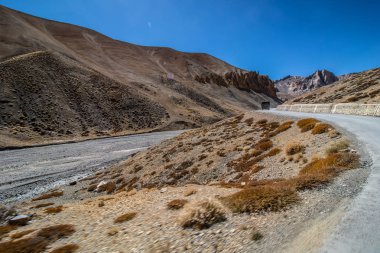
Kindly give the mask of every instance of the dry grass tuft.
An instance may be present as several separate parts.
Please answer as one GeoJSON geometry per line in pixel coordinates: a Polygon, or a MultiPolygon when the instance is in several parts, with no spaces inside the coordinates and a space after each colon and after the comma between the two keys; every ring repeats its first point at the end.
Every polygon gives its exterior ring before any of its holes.
{"type": "Polygon", "coordinates": [[[313,128],[311,133],[315,135],[317,134],[321,134],[325,133],[329,131],[334,128],[330,125],[325,123],[320,123],[318,124],[313,128]]]}
{"type": "Polygon", "coordinates": [[[4,237],[10,232],[18,228],[18,226],[12,225],[2,225],[4,226],[0,226],[0,239],[4,237]]]}
{"type": "Polygon", "coordinates": [[[228,196],[221,199],[223,204],[230,208],[233,212],[240,213],[244,212],[253,213],[258,213],[270,211],[279,211],[284,209],[299,201],[299,198],[295,190],[290,187],[280,186],[268,182],[267,184],[244,189],[238,192],[228,196]]]}
{"type": "Polygon", "coordinates": [[[302,145],[298,143],[290,143],[292,144],[288,144],[285,150],[286,154],[289,155],[294,155],[298,153],[301,153],[305,151],[305,146],[302,145]]]}
{"type": "Polygon", "coordinates": [[[63,195],[63,191],[52,191],[54,192],[47,193],[40,196],[36,198],[32,199],[32,201],[35,201],[47,199],[55,197],[58,197],[63,195]]]}
{"type": "Polygon", "coordinates": [[[289,121],[285,122],[280,125],[272,132],[268,133],[268,136],[271,137],[275,136],[282,132],[286,131],[291,128],[293,123],[295,122],[292,121],[289,121]]]}
{"type": "Polygon", "coordinates": [[[0,244],[0,252],[5,253],[21,253],[19,252],[37,253],[44,252],[48,245],[59,239],[63,237],[69,236],[75,232],[74,225],[64,224],[66,225],[56,225],[48,227],[43,228],[36,232],[35,232],[30,236],[26,238],[22,238],[1,243],[0,244]]]}
{"type": "Polygon", "coordinates": [[[62,211],[63,211],[63,206],[61,205],[59,206],[47,208],[43,211],[48,214],[53,214],[58,213],[62,211]]]}
{"type": "Polygon", "coordinates": [[[280,153],[282,151],[278,148],[274,148],[270,150],[267,154],[268,157],[274,156],[280,153]]]}
{"type": "Polygon", "coordinates": [[[79,248],[80,247],[76,244],[67,244],[69,245],[65,245],[61,247],[55,249],[50,252],[51,253],[72,253],[76,252],[79,248]]]}
{"type": "Polygon", "coordinates": [[[31,230],[26,230],[18,232],[16,232],[10,235],[10,238],[14,239],[18,239],[35,231],[35,229],[29,229],[31,230]]]}
{"type": "Polygon", "coordinates": [[[114,220],[114,223],[120,223],[128,221],[133,219],[138,214],[135,212],[131,212],[124,214],[118,217],[114,220]]]}
{"type": "Polygon", "coordinates": [[[266,138],[263,138],[265,139],[261,139],[255,146],[255,149],[258,150],[264,151],[268,150],[273,147],[273,143],[270,139],[266,138]]]}
{"type": "Polygon", "coordinates": [[[185,197],[190,196],[194,194],[197,193],[197,190],[193,188],[189,188],[191,189],[187,189],[184,193],[184,196],[187,196],[185,197]]]}
{"type": "Polygon", "coordinates": [[[315,125],[320,122],[319,120],[312,118],[308,118],[300,120],[297,122],[297,126],[301,129],[301,132],[306,132],[314,128],[315,125]]]}
{"type": "Polygon", "coordinates": [[[191,228],[204,229],[209,227],[216,223],[221,222],[226,220],[226,211],[220,203],[213,200],[205,200],[203,201],[191,203],[186,206],[183,213],[180,218],[179,222],[182,227],[187,228],[191,228]]]}
{"type": "Polygon", "coordinates": [[[175,199],[167,203],[167,205],[168,209],[173,210],[177,210],[183,208],[183,207],[187,202],[188,204],[188,200],[182,199],[175,199]]]}
{"type": "Polygon", "coordinates": [[[34,208],[40,208],[50,206],[55,204],[53,203],[49,202],[51,203],[45,203],[39,204],[35,206],[31,207],[34,208]]]}
{"type": "Polygon", "coordinates": [[[258,121],[257,120],[257,124],[262,125],[266,124],[268,121],[267,119],[263,119],[258,121]]]}
{"type": "Polygon", "coordinates": [[[254,119],[253,118],[249,118],[244,121],[247,125],[252,125],[254,121],[254,119]]]}
{"type": "Polygon", "coordinates": [[[349,142],[346,140],[342,140],[340,141],[335,143],[330,146],[326,151],[327,154],[336,153],[337,153],[343,150],[348,148],[349,146],[349,142]]]}
{"type": "Polygon", "coordinates": [[[253,241],[260,241],[263,237],[263,236],[259,231],[255,230],[253,230],[251,237],[253,241]]]}

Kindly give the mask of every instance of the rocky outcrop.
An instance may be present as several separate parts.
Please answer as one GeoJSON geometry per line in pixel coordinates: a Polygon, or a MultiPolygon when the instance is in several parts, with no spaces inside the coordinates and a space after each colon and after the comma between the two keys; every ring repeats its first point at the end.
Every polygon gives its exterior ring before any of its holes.
{"type": "Polygon", "coordinates": [[[327,70],[319,70],[307,77],[295,76],[287,76],[279,80],[275,81],[275,86],[278,92],[278,96],[282,98],[292,97],[300,95],[304,93],[324,86],[329,85],[339,80],[340,79],[331,72],[327,70]]]}
{"type": "Polygon", "coordinates": [[[195,76],[195,80],[201,83],[212,83],[216,84],[220,86],[228,87],[232,86],[237,88],[241,90],[251,90],[259,93],[263,93],[273,98],[277,98],[276,95],[276,90],[273,81],[267,76],[258,74],[257,72],[251,71],[247,71],[238,70],[234,71],[228,72],[223,75],[218,74],[210,72],[195,76]]]}

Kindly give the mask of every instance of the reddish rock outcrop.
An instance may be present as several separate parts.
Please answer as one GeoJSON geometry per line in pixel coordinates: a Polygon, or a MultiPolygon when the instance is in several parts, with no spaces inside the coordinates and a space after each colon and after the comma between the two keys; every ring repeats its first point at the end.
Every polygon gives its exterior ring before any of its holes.
{"type": "Polygon", "coordinates": [[[273,81],[269,77],[265,75],[261,75],[254,71],[250,71],[236,70],[238,71],[233,71],[225,73],[224,75],[220,75],[215,73],[210,72],[200,75],[195,76],[195,80],[201,83],[213,83],[222,86],[226,87],[233,86],[239,89],[244,90],[252,90],[259,93],[263,93],[273,98],[277,98],[276,95],[276,90],[273,81]]]}

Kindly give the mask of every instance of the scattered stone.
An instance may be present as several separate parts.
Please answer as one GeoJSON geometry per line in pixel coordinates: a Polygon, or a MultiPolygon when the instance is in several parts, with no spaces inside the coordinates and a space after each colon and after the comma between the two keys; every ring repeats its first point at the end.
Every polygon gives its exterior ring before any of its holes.
{"type": "Polygon", "coordinates": [[[72,186],[76,185],[77,183],[77,181],[72,181],[74,182],[70,182],[69,185],[72,186]]]}
{"type": "Polygon", "coordinates": [[[161,193],[165,193],[167,190],[167,188],[165,187],[160,190],[161,193]]]}
{"type": "Polygon", "coordinates": [[[18,215],[14,217],[7,222],[11,225],[15,225],[22,226],[27,225],[27,223],[31,220],[31,216],[25,215],[18,215]]]}

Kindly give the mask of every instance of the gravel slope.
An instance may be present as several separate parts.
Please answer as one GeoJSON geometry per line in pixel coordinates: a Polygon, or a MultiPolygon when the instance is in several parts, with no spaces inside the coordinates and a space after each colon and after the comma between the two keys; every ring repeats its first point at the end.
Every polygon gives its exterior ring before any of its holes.
{"type": "Polygon", "coordinates": [[[377,196],[380,191],[380,118],[376,118],[360,116],[320,114],[314,114],[291,112],[285,112],[273,111],[273,113],[290,116],[301,117],[311,117],[331,122],[336,125],[345,129],[353,134],[368,152],[372,162],[370,173],[366,183],[361,191],[356,198],[344,207],[344,214],[336,227],[326,241],[319,252],[380,252],[380,217],[379,213],[380,205],[380,198],[377,196]]]}
{"type": "Polygon", "coordinates": [[[136,152],[144,149],[165,139],[173,137],[181,133],[183,131],[170,131],[166,132],[161,132],[127,136],[86,141],[82,142],[47,146],[5,151],[0,151],[0,202],[8,202],[30,197],[71,180],[75,180],[90,173],[125,159],[130,155],[136,152]]]}

